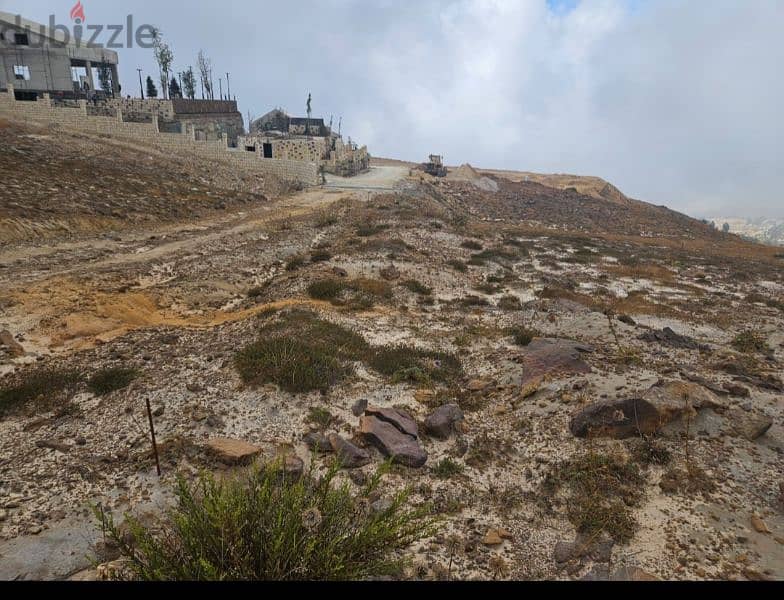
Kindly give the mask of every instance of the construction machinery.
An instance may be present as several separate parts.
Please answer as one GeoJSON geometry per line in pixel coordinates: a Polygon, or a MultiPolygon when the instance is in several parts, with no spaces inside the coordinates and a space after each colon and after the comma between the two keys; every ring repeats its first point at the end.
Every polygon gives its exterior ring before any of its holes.
{"type": "Polygon", "coordinates": [[[443,157],[439,155],[429,155],[429,162],[422,165],[424,171],[430,175],[437,177],[446,177],[448,173],[447,168],[443,164],[443,157]]]}

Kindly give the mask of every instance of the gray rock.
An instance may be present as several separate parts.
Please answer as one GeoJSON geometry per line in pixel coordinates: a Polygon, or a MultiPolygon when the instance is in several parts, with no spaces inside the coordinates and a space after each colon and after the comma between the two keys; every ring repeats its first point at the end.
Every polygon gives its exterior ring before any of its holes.
{"type": "Polygon", "coordinates": [[[404,412],[396,409],[387,409],[370,406],[365,410],[365,414],[383,421],[392,425],[401,432],[414,438],[418,438],[418,426],[411,416],[404,412]]]}
{"type": "Polygon", "coordinates": [[[335,434],[331,434],[328,439],[331,446],[342,466],[348,469],[355,469],[366,465],[373,461],[369,453],[346,440],[335,434]]]}
{"type": "Polygon", "coordinates": [[[425,465],[428,455],[421,447],[416,438],[403,432],[390,423],[373,416],[365,416],[360,419],[359,433],[363,438],[381,451],[383,455],[391,459],[395,463],[414,468],[420,468],[425,465]]]}
{"type": "Polygon", "coordinates": [[[455,425],[464,419],[464,415],[461,409],[456,404],[449,404],[440,407],[431,415],[425,420],[425,429],[428,434],[436,438],[444,440],[449,438],[455,432],[455,425]]]}
{"type": "Polygon", "coordinates": [[[352,414],[356,417],[360,417],[365,411],[368,407],[368,401],[365,399],[361,399],[354,404],[352,408],[352,414]]]}
{"type": "Polygon", "coordinates": [[[314,433],[309,433],[303,437],[303,441],[310,450],[322,454],[332,453],[333,449],[328,438],[321,433],[313,432],[314,433]]]}

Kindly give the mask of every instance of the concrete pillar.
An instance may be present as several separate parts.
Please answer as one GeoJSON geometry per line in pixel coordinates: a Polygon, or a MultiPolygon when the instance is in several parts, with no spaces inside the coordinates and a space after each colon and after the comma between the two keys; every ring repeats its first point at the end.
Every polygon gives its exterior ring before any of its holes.
{"type": "Polygon", "coordinates": [[[79,108],[82,114],[86,116],[87,114],[87,100],[83,99],[81,99],[77,102],[79,102],[79,108]]]}
{"type": "Polygon", "coordinates": [[[110,68],[111,72],[112,86],[112,91],[115,96],[119,96],[120,94],[119,78],[117,65],[111,65],[110,68]]]}
{"type": "Polygon", "coordinates": [[[221,138],[224,147],[228,148],[228,135],[227,133],[223,133],[221,134],[221,138]]]}
{"type": "Polygon", "coordinates": [[[86,75],[87,81],[90,87],[90,91],[94,91],[94,82],[92,68],[92,64],[90,61],[86,61],[85,65],[86,67],[86,75]]]}
{"type": "Polygon", "coordinates": [[[41,103],[40,104],[48,107],[52,107],[52,103],[49,92],[44,92],[41,97],[37,98],[37,103],[41,103]]]}
{"type": "Polygon", "coordinates": [[[9,82],[8,84],[7,82],[7,92],[10,96],[12,100],[15,100],[15,88],[13,84],[9,82]]]}
{"type": "Polygon", "coordinates": [[[159,125],[159,118],[157,114],[153,114],[152,117],[152,124],[155,132],[160,132],[159,125]]]}
{"type": "Polygon", "coordinates": [[[119,105],[116,108],[116,117],[118,122],[123,122],[123,118],[122,109],[119,105]]]}

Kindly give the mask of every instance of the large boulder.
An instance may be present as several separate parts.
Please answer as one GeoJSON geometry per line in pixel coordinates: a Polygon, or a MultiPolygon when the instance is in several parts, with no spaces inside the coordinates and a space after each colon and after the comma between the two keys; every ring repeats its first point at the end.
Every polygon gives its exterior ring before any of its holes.
{"type": "Polygon", "coordinates": [[[335,434],[331,434],[328,439],[332,449],[343,467],[347,469],[355,469],[360,468],[373,461],[369,453],[346,440],[335,434]]]}
{"type": "Polygon", "coordinates": [[[401,432],[418,439],[418,426],[411,416],[404,412],[396,409],[380,408],[371,406],[366,408],[365,415],[375,417],[382,421],[386,422],[392,425],[401,432]]]}
{"type": "Polygon", "coordinates": [[[359,434],[369,443],[376,447],[385,457],[390,458],[395,463],[414,468],[420,468],[425,465],[428,456],[418,443],[417,438],[402,431],[394,425],[375,416],[365,416],[360,419],[359,434]]]}
{"type": "Polygon", "coordinates": [[[261,453],[262,449],[259,447],[241,440],[229,438],[212,438],[207,444],[208,451],[212,453],[215,458],[221,462],[228,465],[245,465],[251,463],[255,457],[261,453]]]}
{"type": "Polygon", "coordinates": [[[455,426],[464,419],[464,415],[461,409],[456,404],[449,404],[440,407],[431,415],[425,420],[425,429],[427,433],[433,437],[443,440],[448,439],[455,431],[455,426]]]}
{"type": "Polygon", "coordinates": [[[528,345],[517,360],[523,367],[522,387],[526,387],[529,383],[542,380],[547,375],[563,375],[586,374],[591,373],[591,368],[583,359],[584,353],[591,353],[595,350],[592,346],[571,340],[544,338],[537,338],[528,345]]]}
{"type": "Polygon", "coordinates": [[[582,409],[572,419],[569,430],[577,437],[607,437],[622,439],[634,436],[653,434],[666,425],[687,414],[695,415],[698,410],[709,408],[722,410],[724,406],[712,392],[696,384],[684,382],[659,382],[651,388],[640,398],[611,400],[599,402],[582,409]]]}

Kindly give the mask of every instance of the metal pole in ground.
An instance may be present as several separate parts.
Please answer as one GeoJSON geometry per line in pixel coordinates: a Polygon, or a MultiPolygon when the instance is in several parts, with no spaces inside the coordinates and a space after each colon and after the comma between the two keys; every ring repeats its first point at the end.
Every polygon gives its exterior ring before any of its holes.
{"type": "Polygon", "coordinates": [[[161,470],[155,434],[153,419],[149,398],[145,399],[149,422],[151,433],[151,437],[153,452],[155,458],[157,471],[158,476],[161,477],[161,470]]]}

